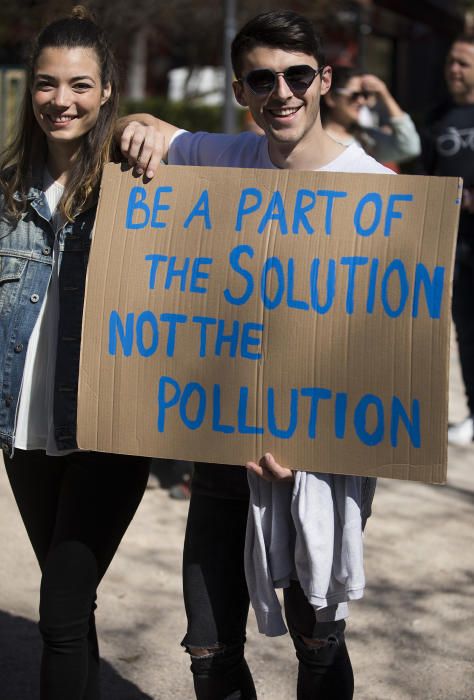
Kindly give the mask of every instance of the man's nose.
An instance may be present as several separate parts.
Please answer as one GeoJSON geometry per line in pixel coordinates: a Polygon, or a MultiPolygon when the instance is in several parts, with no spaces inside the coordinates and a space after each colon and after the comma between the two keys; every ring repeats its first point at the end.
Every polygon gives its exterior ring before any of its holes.
{"type": "Polygon", "coordinates": [[[281,98],[285,98],[285,99],[289,97],[293,94],[286,81],[283,74],[276,74],[276,83],[274,88],[273,93],[277,95],[281,98]]]}

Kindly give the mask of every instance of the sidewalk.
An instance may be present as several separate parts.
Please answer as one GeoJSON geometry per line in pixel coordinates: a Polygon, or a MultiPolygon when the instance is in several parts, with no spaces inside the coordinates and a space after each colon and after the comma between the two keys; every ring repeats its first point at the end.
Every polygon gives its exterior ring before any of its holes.
{"type": "MultiPolygon", "coordinates": [[[[380,479],[365,542],[368,587],[364,599],[352,605],[347,639],[356,675],[356,700],[471,700],[474,696],[474,613],[473,609],[474,557],[474,447],[449,449],[448,485],[434,486],[380,479]]],[[[181,595],[180,558],[188,503],[171,500],[164,489],[147,490],[141,506],[99,591],[98,625],[103,663],[103,700],[190,700],[194,698],[188,658],[179,646],[186,627],[181,595]]],[[[2,700],[28,700],[37,698],[37,679],[40,645],[36,626],[39,583],[39,572],[1,465],[0,470],[0,526],[2,541],[0,580],[0,693],[2,700]]],[[[259,700],[294,700],[296,662],[289,636],[269,640],[257,633],[251,611],[247,654],[256,682],[259,700]]],[[[465,410],[455,355],[452,364],[450,419],[464,418],[465,410]]]]}

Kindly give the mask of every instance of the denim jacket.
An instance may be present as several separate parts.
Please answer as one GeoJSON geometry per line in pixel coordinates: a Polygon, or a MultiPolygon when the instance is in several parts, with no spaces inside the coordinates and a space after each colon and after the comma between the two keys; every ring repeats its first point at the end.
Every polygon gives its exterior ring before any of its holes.
{"type": "MultiPolygon", "coordinates": [[[[52,272],[54,235],[50,221],[50,212],[44,193],[32,185],[27,194],[27,209],[18,222],[9,222],[3,214],[3,201],[0,195],[0,443],[4,452],[12,454],[17,409],[28,344],[47,291],[52,272]]],[[[54,390],[54,430],[58,449],[73,449],[77,447],[76,436],[77,394],[82,318],[86,271],[96,208],[92,206],[76,216],[74,222],[67,222],[60,233],[60,250],[62,257],[59,278],[59,317],[58,340],[54,390]]]]}

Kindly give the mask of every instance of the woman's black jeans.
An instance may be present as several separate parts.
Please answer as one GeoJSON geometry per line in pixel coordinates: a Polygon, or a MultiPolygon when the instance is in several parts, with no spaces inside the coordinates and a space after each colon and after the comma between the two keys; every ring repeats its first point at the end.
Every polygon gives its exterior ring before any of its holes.
{"type": "Polygon", "coordinates": [[[28,451],[16,450],[13,458],[5,457],[5,464],[15,498],[42,572],[40,596],[40,617],[39,626],[43,641],[40,688],[41,700],[99,700],[99,656],[94,617],[96,591],[140,502],[146,486],[149,470],[149,459],[103,453],[79,452],[57,457],[47,457],[43,451],[28,451]]]}
{"type": "MultiPolygon", "coordinates": [[[[256,693],[251,674],[244,657],[244,650],[249,601],[244,569],[244,547],[249,495],[245,468],[196,463],[184,546],[183,567],[184,600],[188,619],[188,631],[182,643],[191,654],[191,666],[197,700],[254,700],[256,693]],[[200,657],[195,653],[195,649],[206,649],[211,652],[200,657]]],[[[307,600],[297,581],[284,592],[285,614],[299,662],[297,700],[350,700],[353,695],[353,673],[344,640],[344,622],[316,623],[314,610],[307,600]],[[302,638],[324,641],[324,645],[311,647],[302,638]]],[[[371,480],[366,511],[369,515],[375,480],[371,480]]]]}

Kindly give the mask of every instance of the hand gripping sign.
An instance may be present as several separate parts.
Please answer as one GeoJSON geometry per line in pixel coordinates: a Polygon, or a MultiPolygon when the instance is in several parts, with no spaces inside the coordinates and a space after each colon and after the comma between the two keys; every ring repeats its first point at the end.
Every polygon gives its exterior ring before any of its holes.
{"type": "Polygon", "coordinates": [[[441,483],[445,478],[451,281],[461,185],[457,178],[440,178],[165,166],[148,185],[112,164],[105,169],[88,272],[81,356],[77,441],[84,449],[241,465],[269,451],[285,466],[314,471],[384,476],[441,483]]]}

